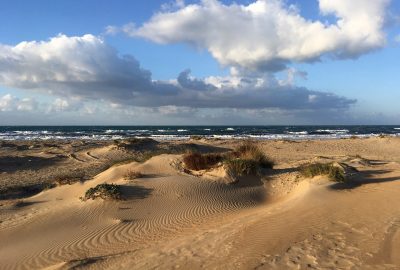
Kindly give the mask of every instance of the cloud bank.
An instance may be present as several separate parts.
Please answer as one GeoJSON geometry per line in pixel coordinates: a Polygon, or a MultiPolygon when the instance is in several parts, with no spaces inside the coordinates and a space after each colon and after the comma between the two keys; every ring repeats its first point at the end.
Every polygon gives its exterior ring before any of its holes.
{"type": "Polygon", "coordinates": [[[321,56],[330,56],[338,58],[353,58],[385,45],[386,39],[383,29],[385,21],[385,10],[390,0],[319,0],[319,11],[324,16],[335,16],[335,23],[327,23],[323,21],[312,21],[301,16],[299,10],[293,5],[288,6],[281,0],[258,0],[247,5],[233,4],[225,4],[216,0],[202,0],[199,4],[184,5],[181,0],[173,11],[167,9],[155,14],[151,19],[138,28],[131,23],[119,29],[132,37],[142,37],[161,44],[176,43],[186,43],[201,48],[207,49],[218,62],[225,66],[232,66],[259,71],[276,71],[285,69],[290,62],[309,62],[318,60],[321,56]]]}
{"type": "Polygon", "coordinates": [[[284,82],[277,79],[270,73],[254,75],[238,72],[233,68],[230,76],[224,77],[217,76],[200,79],[191,77],[189,70],[184,71],[178,75],[176,79],[168,81],[159,81],[152,78],[151,72],[141,67],[139,62],[131,55],[120,55],[116,49],[109,45],[101,38],[89,34],[79,37],[70,37],[63,35],[56,36],[46,41],[38,41],[22,42],[14,46],[0,45],[0,85],[38,93],[46,93],[59,98],[52,106],[51,110],[56,112],[70,108],[72,103],[64,100],[73,98],[74,102],[106,101],[110,107],[122,105],[127,106],[153,107],[172,106],[194,108],[229,108],[252,109],[275,108],[287,110],[309,109],[314,110],[347,109],[355,100],[324,92],[310,90],[303,87],[294,86],[291,82],[294,71],[290,71],[288,80],[284,82]]]}

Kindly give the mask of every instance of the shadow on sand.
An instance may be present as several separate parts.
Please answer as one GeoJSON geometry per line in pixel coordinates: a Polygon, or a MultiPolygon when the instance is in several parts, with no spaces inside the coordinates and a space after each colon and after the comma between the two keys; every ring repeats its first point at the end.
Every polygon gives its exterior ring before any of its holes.
{"type": "Polygon", "coordinates": [[[126,200],[144,199],[150,196],[153,190],[153,189],[142,187],[144,186],[123,185],[119,187],[122,194],[123,199],[126,200]]]}
{"type": "Polygon", "coordinates": [[[367,170],[365,171],[360,172],[353,178],[349,180],[351,181],[344,183],[336,183],[330,186],[330,188],[335,190],[352,189],[359,187],[363,185],[388,182],[400,180],[400,176],[392,177],[380,178],[376,178],[377,175],[387,174],[388,173],[393,172],[389,170],[367,170]]]}

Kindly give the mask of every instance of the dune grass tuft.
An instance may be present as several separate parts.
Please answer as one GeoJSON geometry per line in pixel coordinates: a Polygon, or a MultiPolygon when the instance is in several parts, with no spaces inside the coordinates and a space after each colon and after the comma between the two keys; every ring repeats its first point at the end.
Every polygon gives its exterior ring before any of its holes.
{"type": "Polygon", "coordinates": [[[215,165],[223,160],[223,156],[220,154],[213,153],[205,154],[190,152],[186,154],[185,154],[183,158],[183,161],[185,165],[188,169],[195,170],[202,170],[207,169],[215,165]]]}
{"type": "Polygon", "coordinates": [[[140,178],[142,178],[144,176],[141,172],[133,170],[130,170],[125,174],[124,179],[129,180],[134,180],[140,178]]]}
{"type": "Polygon", "coordinates": [[[331,181],[338,182],[346,182],[347,180],[346,178],[344,169],[334,165],[333,163],[314,163],[312,164],[306,165],[302,167],[300,171],[303,176],[306,177],[314,177],[320,175],[327,175],[331,181]]]}
{"type": "Polygon", "coordinates": [[[225,164],[228,174],[234,177],[250,175],[258,175],[261,168],[273,169],[274,162],[266,156],[258,146],[252,142],[248,141],[243,143],[231,152],[223,154],[215,153],[211,154],[189,153],[183,156],[183,161],[187,169],[194,170],[201,170],[211,168],[222,161],[225,164]]]}
{"type": "Polygon", "coordinates": [[[228,174],[234,177],[240,176],[253,175],[257,175],[259,172],[259,165],[256,160],[244,159],[240,159],[236,158],[234,159],[229,159],[225,161],[225,163],[227,167],[228,174]]]}
{"type": "Polygon", "coordinates": [[[95,187],[91,188],[86,191],[85,196],[81,199],[85,201],[90,199],[94,200],[95,199],[100,198],[104,200],[117,200],[121,199],[121,191],[119,186],[114,184],[110,184],[102,183],[104,184],[100,184],[95,187]]]}
{"type": "Polygon", "coordinates": [[[233,155],[237,158],[245,160],[249,160],[253,161],[257,163],[259,167],[272,169],[274,165],[274,162],[266,156],[258,146],[254,143],[250,141],[246,141],[238,147],[237,147],[233,153],[233,155]]]}

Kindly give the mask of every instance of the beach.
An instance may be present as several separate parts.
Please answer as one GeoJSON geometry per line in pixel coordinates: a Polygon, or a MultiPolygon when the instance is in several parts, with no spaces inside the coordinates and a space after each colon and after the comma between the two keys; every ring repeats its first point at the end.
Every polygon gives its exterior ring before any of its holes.
{"type": "Polygon", "coordinates": [[[108,140],[24,140],[2,141],[0,147],[0,269],[232,269],[400,269],[400,263],[400,180],[400,138],[391,136],[357,137],[294,140],[284,139],[251,141],[274,163],[273,168],[262,168],[259,172],[232,180],[223,160],[206,169],[194,170],[185,167],[184,156],[191,152],[226,157],[246,141],[242,139],[205,138],[198,136],[183,140],[128,139],[108,140]],[[301,171],[308,164],[340,164],[350,181],[334,181],[324,174],[313,177],[304,176],[301,171]],[[112,199],[105,197],[94,199],[87,197],[87,191],[102,184],[118,187],[119,193],[112,199]]]}

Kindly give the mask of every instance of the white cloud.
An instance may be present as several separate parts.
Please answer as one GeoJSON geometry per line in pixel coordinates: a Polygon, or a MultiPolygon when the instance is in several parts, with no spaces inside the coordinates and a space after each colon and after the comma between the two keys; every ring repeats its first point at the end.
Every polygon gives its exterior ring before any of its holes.
{"type": "Polygon", "coordinates": [[[38,105],[37,101],[31,98],[18,98],[9,94],[7,94],[1,97],[0,98],[0,112],[11,111],[31,111],[35,110],[38,106],[38,105]]]}
{"type": "Polygon", "coordinates": [[[334,15],[337,19],[336,23],[326,24],[320,21],[312,21],[301,16],[298,10],[293,6],[288,6],[281,0],[258,0],[247,5],[241,5],[234,3],[228,5],[216,0],[202,0],[201,3],[183,6],[177,10],[171,11],[165,10],[155,14],[150,20],[138,28],[132,27],[126,27],[121,30],[129,35],[143,37],[158,43],[187,43],[194,46],[207,49],[223,66],[236,66],[254,70],[270,70],[274,71],[284,69],[289,62],[296,61],[301,62],[314,61],[324,55],[329,55],[343,58],[356,57],[367,52],[384,46],[386,41],[385,34],[382,29],[385,21],[385,9],[390,0],[319,0],[320,11],[324,15],[334,15]]]}
{"type": "MultiPolygon", "coordinates": [[[[348,108],[356,101],[332,94],[294,86],[291,77],[295,71],[289,71],[289,76],[286,82],[279,81],[272,73],[252,73],[242,69],[232,68],[230,76],[222,77],[217,76],[201,79],[192,77],[189,70],[183,71],[176,80],[162,81],[153,80],[150,72],[140,67],[139,63],[132,55],[120,56],[116,49],[108,45],[101,38],[90,35],[85,35],[81,37],[68,37],[62,34],[47,41],[23,42],[14,46],[0,45],[0,84],[12,88],[17,88],[33,92],[47,93],[57,98],[54,103],[49,105],[49,111],[59,112],[73,110],[91,101],[104,102],[110,110],[119,106],[162,107],[167,108],[160,111],[166,113],[175,107],[190,108],[278,108],[286,110],[302,109],[306,108],[315,110],[348,108]],[[311,102],[308,96],[316,96],[311,102]]],[[[88,106],[87,112],[94,112],[94,108],[88,106]]],[[[4,105],[9,101],[3,100],[4,105]]]]}

